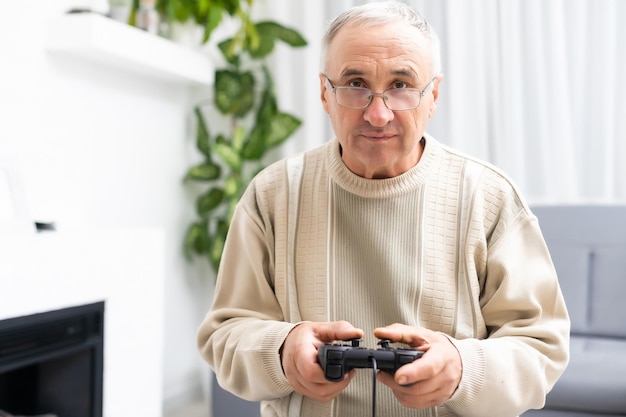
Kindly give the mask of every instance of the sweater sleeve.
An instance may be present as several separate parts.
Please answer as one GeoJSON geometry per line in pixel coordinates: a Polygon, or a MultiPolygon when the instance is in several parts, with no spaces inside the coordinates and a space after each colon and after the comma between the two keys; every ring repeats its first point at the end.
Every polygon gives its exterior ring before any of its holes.
{"type": "Polygon", "coordinates": [[[240,202],[233,217],[219,269],[213,304],[198,331],[198,346],[201,354],[215,372],[220,386],[246,400],[255,401],[279,398],[290,394],[292,390],[283,373],[280,359],[279,350],[288,333],[296,325],[284,321],[282,310],[273,290],[272,267],[272,256],[268,247],[267,231],[258,212],[250,202],[254,200],[249,192],[246,200],[240,202]]]}
{"type": "Polygon", "coordinates": [[[542,408],[546,395],[564,370],[569,360],[569,318],[550,256],[536,219],[526,209],[522,209],[510,226],[487,250],[486,275],[482,284],[480,303],[488,334],[485,339],[470,338],[461,340],[451,339],[461,354],[463,365],[462,379],[457,391],[445,405],[458,415],[467,417],[491,415],[505,417],[518,415],[530,408],[542,408]]]}

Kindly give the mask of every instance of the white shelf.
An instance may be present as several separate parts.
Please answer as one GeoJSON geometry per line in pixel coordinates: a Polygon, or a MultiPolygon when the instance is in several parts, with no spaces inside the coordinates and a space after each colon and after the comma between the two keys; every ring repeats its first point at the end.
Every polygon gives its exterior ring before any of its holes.
{"type": "Polygon", "coordinates": [[[208,57],[197,51],[98,14],[90,13],[75,13],[61,16],[50,21],[46,29],[45,45],[47,50],[57,53],[64,53],[91,61],[100,65],[104,65],[165,81],[181,84],[202,85],[212,85],[214,69],[208,57]]]}

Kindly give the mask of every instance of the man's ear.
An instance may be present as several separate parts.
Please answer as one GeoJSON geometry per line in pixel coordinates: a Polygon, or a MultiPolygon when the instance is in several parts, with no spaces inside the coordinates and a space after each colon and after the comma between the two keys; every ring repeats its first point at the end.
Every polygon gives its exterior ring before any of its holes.
{"type": "Polygon", "coordinates": [[[443,74],[438,74],[435,78],[431,92],[433,99],[430,106],[429,107],[429,118],[433,116],[434,115],[436,111],[439,98],[439,88],[440,84],[444,77],[443,74]]]}
{"type": "Polygon", "coordinates": [[[323,73],[319,73],[320,85],[320,96],[324,109],[326,113],[330,114],[330,111],[328,103],[327,94],[328,90],[326,80],[326,78],[323,73]]]}

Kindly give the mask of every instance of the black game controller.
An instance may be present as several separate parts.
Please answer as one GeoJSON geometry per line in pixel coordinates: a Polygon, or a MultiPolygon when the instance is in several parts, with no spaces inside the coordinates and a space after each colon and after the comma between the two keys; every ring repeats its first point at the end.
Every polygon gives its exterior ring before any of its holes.
{"type": "Polygon", "coordinates": [[[397,369],[404,365],[412,362],[422,356],[424,352],[409,348],[393,348],[389,347],[390,340],[382,340],[378,343],[381,347],[378,349],[368,349],[359,346],[360,339],[353,339],[350,345],[344,344],[325,344],[321,346],[318,351],[318,361],[324,371],[324,375],[327,380],[335,382],[341,381],[350,370],[357,368],[374,368],[374,358],[378,369],[394,374],[397,369]]]}

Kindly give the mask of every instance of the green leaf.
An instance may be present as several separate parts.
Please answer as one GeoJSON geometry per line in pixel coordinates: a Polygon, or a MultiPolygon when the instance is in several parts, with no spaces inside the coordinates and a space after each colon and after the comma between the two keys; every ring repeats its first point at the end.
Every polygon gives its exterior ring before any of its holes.
{"type": "Polygon", "coordinates": [[[264,67],[265,72],[266,70],[265,82],[265,86],[261,100],[261,103],[258,110],[257,109],[256,122],[257,124],[261,123],[265,120],[274,116],[278,112],[278,108],[276,96],[274,92],[272,80],[267,73],[267,69],[264,67]]]}
{"type": "MultiPolygon", "coordinates": [[[[232,16],[236,14],[240,9],[240,6],[241,0],[221,0],[220,2],[222,7],[232,16]]],[[[248,1],[249,4],[251,4],[251,1],[248,1]]]]}
{"type": "Polygon", "coordinates": [[[265,86],[260,105],[257,111],[256,118],[256,122],[244,146],[242,153],[243,159],[252,160],[257,160],[261,159],[267,150],[266,137],[271,128],[271,121],[278,112],[277,101],[273,89],[273,84],[268,69],[264,66],[263,68],[265,76],[265,86]]]}
{"type": "Polygon", "coordinates": [[[196,117],[197,124],[196,133],[196,146],[199,151],[205,156],[210,159],[211,155],[210,142],[210,137],[206,122],[200,108],[196,107],[194,110],[196,117]]]}
{"type": "MultiPolygon", "coordinates": [[[[231,198],[228,202],[227,220],[228,218],[229,220],[229,224],[232,219],[239,200],[238,198],[231,198]]],[[[241,189],[240,187],[240,191],[243,191],[243,186],[241,189]]],[[[241,196],[242,195],[238,196],[241,197],[241,196]]]]}
{"type": "Polygon", "coordinates": [[[255,51],[259,48],[262,41],[261,37],[257,30],[256,26],[248,17],[242,21],[243,27],[243,40],[242,45],[243,49],[247,51],[253,56],[253,51],[255,51]]]}
{"type": "Polygon", "coordinates": [[[233,147],[226,143],[217,143],[214,148],[215,153],[232,169],[236,171],[240,170],[242,163],[241,157],[239,153],[233,147]]]}
{"type": "Polygon", "coordinates": [[[199,216],[204,219],[207,218],[208,214],[221,204],[224,199],[224,190],[216,187],[217,188],[213,188],[206,193],[200,196],[197,201],[196,206],[197,211],[199,216]]]}
{"type": "Polygon", "coordinates": [[[236,102],[235,111],[232,113],[237,117],[245,117],[253,107],[255,102],[255,79],[252,72],[246,72],[241,74],[240,79],[240,93],[236,102]]]}
{"type": "Polygon", "coordinates": [[[166,20],[171,23],[172,22],[176,22],[185,23],[191,18],[195,17],[195,13],[193,12],[191,2],[186,1],[159,0],[156,7],[157,10],[166,16],[166,20]]]}
{"type": "Polygon", "coordinates": [[[222,143],[227,144],[229,143],[228,139],[222,134],[219,134],[215,139],[215,143],[218,144],[222,143]]]}
{"type": "Polygon", "coordinates": [[[288,28],[274,21],[264,21],[256,24],[255,26],[259,39],[257,46],[250,44],[248,51],[253,58],[262,58],[268,55],[273,51],[275,43],[277,39],[282,41],[293,47],[299,47],[307,45],[306,40],[296,30],[288,28]]]}
{"type": "Polygon", "coordinates": [[[265,142],[268,148],[272,148],[281,144],[295,132],[301,124],[301,122],[298,118],[286,113],[279,113],[272,118],[270,122],[269,129],[265,138],[265,142]]]}
{"type": "Polygon", "coordinates": [[[241,25],[233,37],[225,40],[219,43],[218,47],[226,59],[233,67],[238,68],[240,67],[241,59],[241,52],[248,49],[250,44],[254,45],[258,44],[258,35],[256,34],[256,30],[246,13],[236,13],[241,25]]]}
{"type": "Polygon", "coordinates": [[[241,184],[240,183],[236,178],[231,176],[226,180],[224,189],[225,195],[226,197],[230,198],[237,195],[241,184]]]}
{"type": "Polygon", "coordinates": [[[131,6],[130,9],[128,21],[127,23],[131,26],[137,26],[137,14],[139,10],[140,6],[140,4],[139,0],[132,0],[131,6]]]}
{"type": "Polygon", "coordinates": [[[257,123],[252,130],[242,150],[242,157],[247,160],[257,160],[261,159],[265,152],[266,148],[264,138],[264,133],[266,129],[266,122],[257,123]]]}
{"type": "Polygon", "coordinates": [[[262,58],[270,54],[274,48],[277,35],[277,24],[273,22],[263,22],[255,25],[257,35],[257,39],[256,43],[249,43],[247,49],[251,56],[256,59],[262,58]]]}
{"type": "Polygon", "coordinates": [[[205,17],[211,12],[211,10],[219,8],[219,4],[210,4],[213,2],[210,0],[196,0],[196,13],[198,16],[205,17]]]}
{"type": "Polygon", "coordinates": [[[191,259],[193,254],[202,255],[208,252],[209,248],[209,242],[207,222],[205,221],[199,221],[191,224],[187,230],[184,239],[184,246],[183,246],[185,257],[189,260],[191,259]]]}
{"type": "Polygon", "coordinates": [[[250,135],[248,140],[242,152],[243,159],[252,160],[260,160],[268,150],[281,144],[293,134],[302,123],[299,119],[287,113],[279,113],[269,118],[267,118],[257,123],[250,135]]]}
{"type": "Polygon", "coordinates": [[[245,137],[246,131],[246,129],[242,126],[237,126],[234,131],[232,139],[232,146],[235,150],[239,151],[242,149],[245,137]]]}
{"type": "Polygon", "coordinates": [[[221,52],[223,56],[227,61],[230,64],[234,67],[239,67],[240,61],[240,57],[236,50],[237,46],[237,42],[234,38],[230,38],[218,43],[218,48],[221,52]]]}
{"type": "Polygon", "coordinates": [[[307,41],[305,39],[300,33],[293,29],[285,27],[281,25],[277,24],[277,38],[284,42],[290,46],[295,47],[303,47],[307,45],[307,41]]]}
{"type": "MultiPolygon", "coordinates": [[[[213,6],[208,9],[206,21],[204,25],[204,32],[203,36],[202,43],[206,43],[209,39],[215,28],[218,26],[222,19],[224,9],[218,4],[213,4],[213,6]]],[[[210,4],[209,0],[204,0],[206,1],[210,4]]]]}
{"type": "Polygon", "coordinates": [[[214,180],[220,177],[221,171],[221,167],[211,161],[207,161],[207,162],[194,166],[188,170],[184,178],[197,181],[207,181],[214,180]]]}
{"type": "Polygon", "coordinates": [[[224,248],[229,226],[229,222],[221,219],[218,223],[216,232],[212,235],[210,243],[209,255],[209,259],[216,272],[218,270],[224,248]]]}
{"type": "Polygon", "coordinates": [[[279,145],[285,141],[301,124],[300,120],[288,114],[278,112],[277,100],[273,90],[273,84],[268,69],[264,66],[265,80],[265,86],[261,103],[257,111],[256,122],[249,136],[242,152],[243,158],[247,160],[258,160],[262,158],[268,149],[279,145]]]}
{"type": "Polygon", "coordinates": [[[251,110],[254,104],[255,98],[254,88],[255,84],[254,76],[250,71],[242,73],[229,70],[218,70],[215,75],[215,103],[220,112],[224,114],[231,114],[237,117],[243,117],[251,110]]]}

